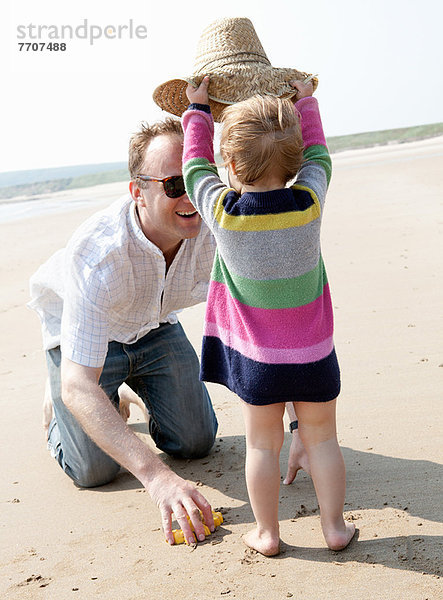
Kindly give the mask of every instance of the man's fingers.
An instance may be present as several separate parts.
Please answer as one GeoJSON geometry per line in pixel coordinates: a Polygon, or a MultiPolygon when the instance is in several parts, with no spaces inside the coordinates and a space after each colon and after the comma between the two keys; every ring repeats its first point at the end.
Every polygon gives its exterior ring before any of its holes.
{"type": "Polygon", "coordinates": [[[192,501],[186,505],[187,511],[193,526],[197,540],[202,541],[206,538],[203,524],[201,519],[201,515],[200,511],[196,505],[192,501]]]}
{"type": "Polygon", "coordinates": [[[171,514],[170,510],[164,510],[160,511],[162,512],[161,518],[162,516],[162,524],[164,533],[167,541],[170,545],[174,545],[174,538],[172,533],[171,518],[171,514]]]}
{"type": "Polygon", "coordinates": [[[191,502],[185,505],[195,530],[198,541],[202,541],[206,538],[205,525],[211,532],[215,530],[211,506],[203,496],[195,489],[191,502]]]}
{"type": "Polygon", "coordinates": [[[198,507],[202,514],[204,522],[212,533],[215,529],[211,505],[209,503],[201,493],[196,490],[194,496],[194,501],[198,507]]]}
{"type": "Polygon", "coordinates": [[[294,480],[296,476],[298,469],[289,465],[285,479],[284,479],[282,484],[287,485],[291,484],[294,480]]]}
{"type": "Polygon", "coordinates": [[[174,511],[170,509],[165,509],[162,513],[162,521],[163,529],[167,542],[171,545],[175,544],[174,536],[172,532],[172,512],[174,512],[175,519],[183,533],[187,544],[191,544],[195,542],[195,539],[189,522],[187,518],[187,513],[182,505],[176,507],[174,511]]]}
{"type": "Polygon", "coordinates": [[[195,543],[195,538],[191,528],[191,526],[188,520],[186,511],[183,506],[175,509],[174,514],[177,522],[179,526],[182,529],[187,545],[195,543]]]}
{"type": "Polygon", "coordinates": [[[291,484],[294,480],[299,469],[303,469],[306,473],[310,474],[309,462],[307,453],[304,447],[299,434],[297,430],[292,433],[292,439],[289,451],[287,474],[283,482],[286,485],[291,484]]]}
{"type": "Polygon", "coordinates": [[[183,532],[185,539],[189,545],[197,540],[204,541],[206,537],[205,526],[211,531],[215,530],[211,506],[197,490],[194,497],[188,500],[184,500],[182,506],[178,507],[174,512],[176,520],[183,532]],[[204,524],[202,520],[203,516],[204,524]]]}
{"type": "Polygon", "coordinates": [[[176,476],[171,476],[165,485],[160,485],[160,481],[156,482],[157,487],[150,490],[151,495],[156,501],[157,505],[161,512],[162,524],[163,529],[166,539],[171,545],[175,543],[171,522],[173,513],[178,524],[178,527],[182,530],[186,543],[191,544],[195,542],[196,538],[201,541],[205,540],[205,527],[209,528],[210,531],[214,531],[214,525],[211,507],[202,494],[188,482],[176,476]],[[195,532],[195,539],[193,529],[195,532]],[[156,495],[160,492],[159,496],[156,495]]]}

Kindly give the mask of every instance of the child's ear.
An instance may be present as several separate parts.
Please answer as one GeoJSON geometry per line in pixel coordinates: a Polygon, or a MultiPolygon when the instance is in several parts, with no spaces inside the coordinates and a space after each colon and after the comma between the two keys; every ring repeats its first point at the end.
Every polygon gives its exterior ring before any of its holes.
{"type": "Polygon", "coordinates": [[[232,161],[229,163],[229,167],[233,175],[236,176],[237,174],[236,175],[235,163],[236,162],[232,161]]]}

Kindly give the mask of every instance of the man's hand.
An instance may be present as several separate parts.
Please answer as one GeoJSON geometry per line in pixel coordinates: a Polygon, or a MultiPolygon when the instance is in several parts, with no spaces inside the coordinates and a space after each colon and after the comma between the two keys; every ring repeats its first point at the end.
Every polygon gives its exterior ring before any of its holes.
{"type": "Polygon", "coordinates": [[[285,479],[283,480],[283,484],[288,485],[292,483],[296,476],[297,472],[301,469],[310,475],[310,468],[307,454],[299,435],[298,430],[292,432],[292,439],[289,452],[287,473],[285,479]]]}
{"type": "Polygon", "coordinates": [[[161,512],[162,524],[166,539],[169,544],[174,545],[174,538],[172,532],[172,512],[184,534],[185,540],[189,545],[196,541],[187,517],[189,515],[195,530],[196,539],[202,542],[205,538],[204,528],[201,519],[200,510],[206,525],[211,531],[215,530],[211,506],[197,489],[191,484],[169,470],[165,470],[164,474],[157,474],[154,480],[145,487],[161,512]]]}
{"type": "Polygon", "coordinates": [[[189,84],[186,91],[187,96],[190,103],[204,104],[207,105],[209,100],[208,95],[209,76],[205,76],[200,84],[197,88],[189,84]]]}
{"type": "Polygon", "coordinates": [[[190,517],[199,540],[205,539],[204,529],[200,517],[199,508],[209,530],[214,531],[214,525],[211,507],[202,495],[189,483],[170,470],[126,424],[98,383],[102,368],[84,367],[63,357],[62,362],[62,377],[63,401],[92,440],[105,452],[131,472],[140,480],[160,509],[163,527],[167,541],[174,545],[171,526],[171,516],[173,512],[189,544],[195,540],[186,516],[190,517]]]}
{"type": "Polygon", "coordinates": [[[302,81],[294,80],[289,82],[291,86],[297,90],[296,94],[293,99],[295,101],[299,100],[302,98],[312,96],[313,92],[313,86],[312,81],[305,83],[302,81]]]}

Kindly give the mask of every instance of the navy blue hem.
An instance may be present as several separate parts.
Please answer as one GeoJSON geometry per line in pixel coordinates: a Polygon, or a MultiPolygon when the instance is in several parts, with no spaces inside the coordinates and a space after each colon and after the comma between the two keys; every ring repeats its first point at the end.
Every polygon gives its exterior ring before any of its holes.
{"type": "Polygon", "coordinates": [[[203,341],[203,346],[200,376],[202,380],[223,385],[235,393],[243,400],[248,403],[258,405],[266,405],[281,402],[327,402],[336,398],[340,392],[340,371],[335,349],[326,357],[318,361],[304,364],[273,364],[261,363],[245,357],[235,350],[226,346],[216,337],[204,336],[203,341]]]}
{"type": "Polygon", "coordinates": [[[191,103],[188,108],[188,110],[200,110],[209,114],[211,114],[210,106],[205,104],[195,103],[191,103]]]}

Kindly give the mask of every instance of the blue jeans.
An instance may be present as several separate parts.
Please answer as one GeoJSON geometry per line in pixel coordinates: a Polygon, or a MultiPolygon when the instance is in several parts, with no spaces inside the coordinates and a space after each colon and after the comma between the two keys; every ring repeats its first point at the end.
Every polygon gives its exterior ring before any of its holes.
{"type": "MultiPolygon", "coordinates": [[[[149,431],[157,447],[170,455],[185,458],[199,458],[207,455],[214,443],[218,425],[209,395],[203,383],[199,381],[199,362],[196,354],[185,334],[181,324],[162,324],[133,344],[110,342],[99,384],[117,409],[119,401],[118,388],[124,381],[143,399],[150,415],[149,431]]],[[[61,357],[60,346],[46,352],[54,412],[54,417],[49,428],[48,446],[64,471],[80,487],[93,487],[108,483],[116,476],[120,467],[112,458],[101,450],[87,435],[61,399],[61,382],[60,369],[61,357]]]]}

